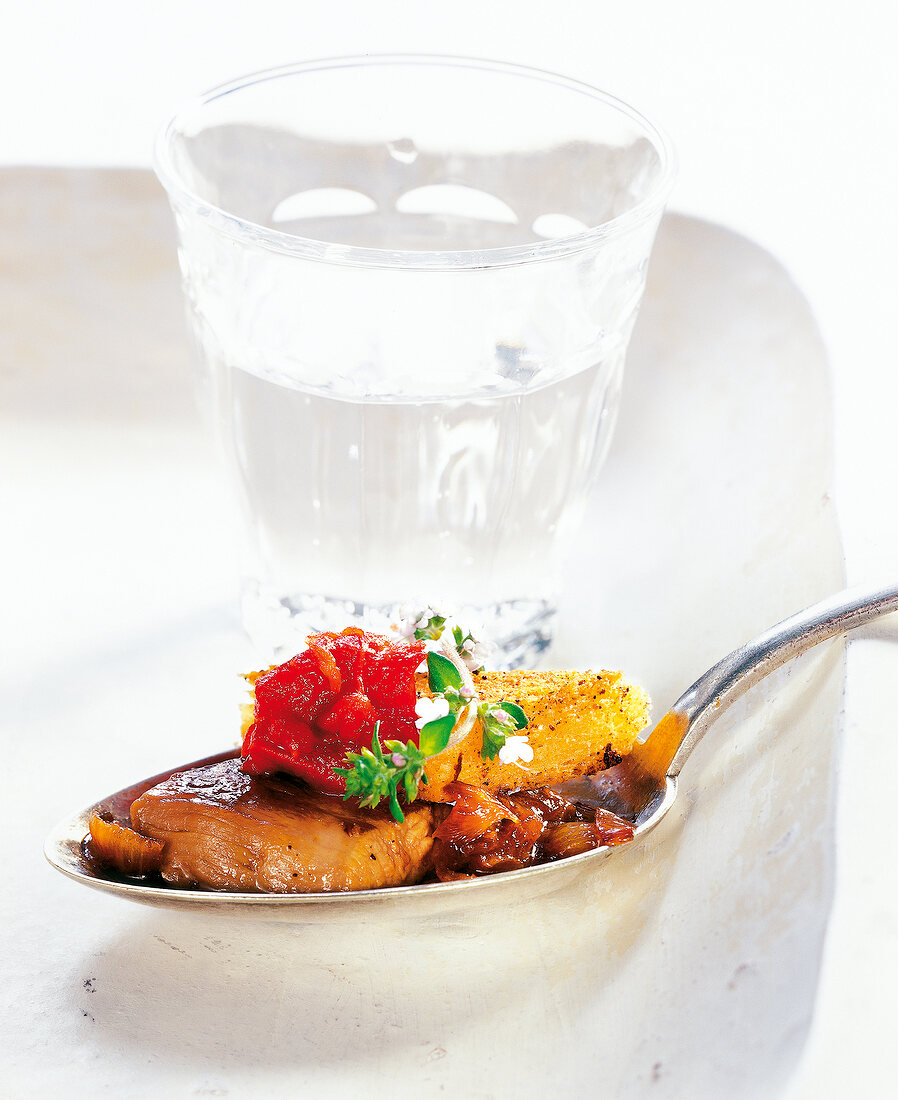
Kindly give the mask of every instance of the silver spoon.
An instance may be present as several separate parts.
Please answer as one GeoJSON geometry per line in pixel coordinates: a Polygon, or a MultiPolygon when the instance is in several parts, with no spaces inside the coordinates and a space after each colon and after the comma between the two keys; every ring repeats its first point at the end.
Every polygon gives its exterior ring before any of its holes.
{"type": "Polygon", "coordinates": [[[594,778],[591,784],[601,805],[639,824],[637,833],[644,832],[658,823],[673,803],[681,769],[718,715],[746,691],[789,660],[824,641],[898,609],[898,584],[871,590],[852,589],[838,594],[796,613],[723,658],[693,684],[655,726],[650,735],[618,765],[594,778]]]}
{"type": "MultiPolygon", "coordinates": [[[[852,590],[838,594],[788,618],[724,658],[698,679],[660,720],[649,735],[621,763],[589,781],[591,799],[636,823],[635,836],[627,848],[657,825],[674,803],[680,771],[697,744],[724,709],[760,680],[792,658],[826,640],[898,609],[898,584],[872,590],[852,590]]],[[[108,877],[85,861],[80,848],[92,813],[110,811],[124,817],[133,798],[177,772],[215,762],[236,754],[231,751],[183,766],[124,789],[60,823],[47,838],[44,851],[49,862],[64,874],[87,885],[146,904],[173,909],[202,909],[249,915],[288,918],[295,908],[324,905],[331,914],[335,906],[388,905],[440,895],[491,889],[518,879],[549,876],[610,854],[617,849],[605,847],[555,862],[466,881],[330,894],[289,894],[227,893],[169,888],[108,877]]]]}

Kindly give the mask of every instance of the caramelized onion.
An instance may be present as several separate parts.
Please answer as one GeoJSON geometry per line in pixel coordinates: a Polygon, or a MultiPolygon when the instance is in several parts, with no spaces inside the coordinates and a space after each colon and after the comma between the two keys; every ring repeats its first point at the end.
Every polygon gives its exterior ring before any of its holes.
{"type": "Polygon", "coordinates": [[[553,860],[560,859],[586,852],[601,846],[611,846],[623,843],[632,839],[635,830],[633,824],[602,808],[596,808],[592,821],[570,821],[548,826],[541,839],[540,846],[546,857],[553,860]]]}
{"type": "Polygon", "coordinates": [[[573,802],[563,795],[549,787],[543,787],[538,789],[514,791],[509,797],[512,802],[516,807],[527,806],[537,811],[546,823],[553,823],[576,820],[577,808],[573,802]]]}
{"type": "Polygon", "coordinates": [[[545,831],[541,839],[541,847],[546,857],[552,860],[564,858],[592,850],[600,846],[600,842],[594,822],[573,821],[549,826],[545,831]]]}
{"type": "Polygon", "coordinates": [[[602,845],[611,846],[627,842],[633,838],[636,829],[633,824],[605,809],[598,807],[595,812],[595,826],[602,845]]]}
{"type": "Polygon", "coordinates": [[[481,788],[456,781],[446,786],[447,795],[455,800],[453,808],[435,831],[434,857],[436,873],[441,880],[446,881],[468,874],[484,874],[521,868],[534,862],[537,846],[545,826],[545,821],[536,807],[522,800],[519,805],[513,798],[493,794],[481,788]]]}
{"type": "Polygon", "coordinates": [[[466,783],[455,781],[445,786],[446,800],[454,802],[454,806],[446,818],[434,832],[435,839],[455,843],[471,843],[512,814],[515,821],[517,818],[505,803],[486,790],[466,783]]]}
{"type": "Polygon", "coordinates": [[[434,868],[438,878],[445,881],[522,868],[536,863],[555,860],[630,840],[635,832],[632,824],[606,810],[575,803],[548,787],[502,795],[468,784],[457,781],[447,785],[446,792],[455,803],[434,832],[434,868]]]}
{"type": "Polygon", "coordinates": [[[86,849],[99,862],[112,867],[129,876],[143,877],[160,869],[165,842],[143,836],[130,828],[92,813],[89,822],[89,835],[85,842],[86,849]]]}
{"type": "Polygon", "coordinates": [[[476,878],[478,876],[472,872],[467,872],[456,869],[457,859],[457,853],[449,846],[436,841],[433,848],[433,870],[439,882],[450,882],[476,878]]]}

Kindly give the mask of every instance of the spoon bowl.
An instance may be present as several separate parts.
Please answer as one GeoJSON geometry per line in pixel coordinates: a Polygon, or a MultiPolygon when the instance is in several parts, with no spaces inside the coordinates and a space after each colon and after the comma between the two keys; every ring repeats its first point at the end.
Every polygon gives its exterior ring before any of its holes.
{"type": "Polygon", "coordinates": [[[177,767],[122,789],[62,821],[47,837],[44,850],[47,860],[63,874],[87,886],[153,907],[209,911],[279,919],[312,918],[317,906],[325,906],[328,921],[340,913],[358,915],[360,908],[393,906],[439,895],[442,901],[466,904],[479,894],[494,900],[496,891],[517,891],[524,879],[528,893],[554,889],[559,878],[580,873],[581,865],[603,859],[624,848],[629,850],[658,825],[676,801],[679,773],[697,744],[727,706],[784,663],[820,643],[898,609],[898,584],[870,590],[851,590],[822,601],[786,619],[720,660],[691,686],[622,762],[589,780],[576,780],[564,787],[571,794],[606,808],[635,823],[634,838],[623,846],[603,847],[557,861],[462,881],[335,893],[299,894],[269,894],[191,890],[121,878],[96,865],[85,856],[82,845],[92,813],[111,813],[117,820],[127,820],[131,803],[142,793],[180,771],[215,763],[236,756],[237,749],[177,767]]]}

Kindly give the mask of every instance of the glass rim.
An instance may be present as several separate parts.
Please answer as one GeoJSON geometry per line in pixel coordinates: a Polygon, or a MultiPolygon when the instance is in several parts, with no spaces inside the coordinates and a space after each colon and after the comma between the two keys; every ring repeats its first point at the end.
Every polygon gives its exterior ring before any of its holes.
{"type": "Polygon", "coordinates": [[[180,105],[156,135],[153,160],[155,173],[173,202],[190,210],[229,237],[300,258],[347,265],[404,268],[475,269],[520,265],[565,257],[622,236],[651,219],[662,210],[676,176],[676,153],[666,133],[628,103],[587,83],[546,70],[507,62],[453,55],[402,53],[331,57],[293,63],[249,73],[216,86],[180,105]],[[660,160],[660,172],[649,193],[627,211],[575,234],[529,243],[481,249],[408,250],[337,244],[273,229],[230,212],[204,199],[184,183],[171,155],[172,138],[184,117],[190,112],[250,85],[315,71],[382,66],[409,65],[454,68],[473,68],[550,83],[598,101],[636,123],[653,146],[660,160]]]}

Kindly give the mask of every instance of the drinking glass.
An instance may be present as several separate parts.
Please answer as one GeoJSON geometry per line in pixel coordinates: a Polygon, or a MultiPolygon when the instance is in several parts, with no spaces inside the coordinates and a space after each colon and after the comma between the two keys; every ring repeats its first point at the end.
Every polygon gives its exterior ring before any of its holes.
{"type": "Polygon", "coordinates": [[[667,138],[636,111],[601,91],[559,76],[507,64],[449,57],[371,56],[296,64],[235,80],[182,107],[158,138],[155,165],[174,209],[185,292],[244,522],[244,621],[254,641],[280,656],[300,649],[311,630],[396,623],[401,604],[453,612],[460,621],[475,621],[497,648],[496,665],[533,664],[552,639],[560,574],[590,487],[608,448],[619,399],[625,353],[643,291],[650,249],[674,172],[667,138]]]}

